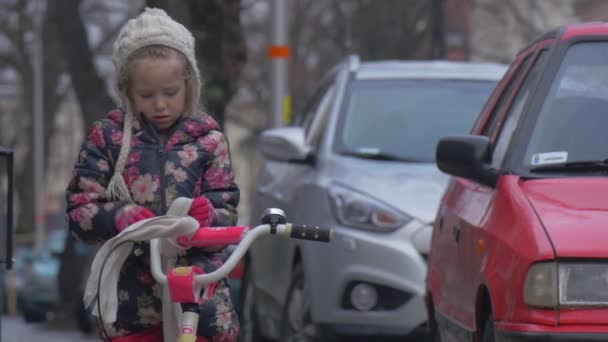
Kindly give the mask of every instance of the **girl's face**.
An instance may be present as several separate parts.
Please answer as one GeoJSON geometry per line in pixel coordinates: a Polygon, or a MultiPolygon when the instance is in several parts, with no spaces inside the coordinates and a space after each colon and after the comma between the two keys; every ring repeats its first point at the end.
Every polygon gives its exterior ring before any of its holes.
{"type": "Polygon", "coordinates": [[[186,105],[186,83],[184,77],[184,63],[176,56],[171,55],[166,58],[156,58],[146,57],[134,63],[131,76],[131,85],[129,93],[133,104],[135,113],[142,113],[156,128],[161,133],[166,133],[169,128],[183,115],[186,105]]]}

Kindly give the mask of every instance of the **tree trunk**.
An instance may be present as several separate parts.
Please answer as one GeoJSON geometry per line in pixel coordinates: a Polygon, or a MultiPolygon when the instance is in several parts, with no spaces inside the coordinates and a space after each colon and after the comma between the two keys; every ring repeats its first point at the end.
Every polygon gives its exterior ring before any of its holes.
{"type": "Polygon", "coordinates": [[[247,52],[240,19],[241,0],[208,0],[204,1],[196,0],[188,0],[190,13],[197,14],[192,16],[191,29],[196,39],[196,54],[206,86],[202,91],[208,110],[224,128],[225,122],[225,109],[236,92],[239,79],[247,58],[247,52]]]}
{"type": "MultiPolygon", "coordinates": [[[[17,220],[18,224],[15,230],[18,233],[32,232],[34,225],[34,196],[33,179],[34,175],[33,158],[33,141],[22,143],[26,148],[25,158],[22,165],[15,173],[15,187],[19,200],[19,212],[17,220]]],[[[32,140],[33,134],[33,127],[32,123],[33,113],[33,106],[32,101],[27,101],[33,98],[33,72],[29,65],[21,70],[21,75],[22,79],[23,109],[24,110],[23,117],[26,118],[26,123],[23,128],[26,132],[25,139],[32,140]]]]}
{"type": "MultiPolygon", "coordinates": [[[[87,38],[85,26],[79,11],[81,0],[63,0],[61,1],[49,1],[47,10],[55,23],[64,58],[67,64],[67,68],[84,118],[85,128],[90,126],[92,122],[100,118],[115,106],[108,92],[104,80],[100,77],[94,65],[93,55],[87,38]]],[[[74,248],[74,238],[71,234],[67,234],[65,248],[61,256],[61,264],[58,276],[59,289],[61,301],[57,313],[57,324],[72,322],[75,307],[82,298],[82,291],[83,278],[90,266],[90,259],[75,255],[74,248]]]]}
{"type": "Polygon", "coordinates": [[[85,127],[89,127],[94,121],[100,118],[115,106],[113,101],[107,90],[106,84],[95,68],[93,54],[89,44],[84,23],[79,11],[81,0],[64,0],[60,1],[51,1],[48,8],[56,23],[60,41],[70,78],[83,114],[85,127]]]}

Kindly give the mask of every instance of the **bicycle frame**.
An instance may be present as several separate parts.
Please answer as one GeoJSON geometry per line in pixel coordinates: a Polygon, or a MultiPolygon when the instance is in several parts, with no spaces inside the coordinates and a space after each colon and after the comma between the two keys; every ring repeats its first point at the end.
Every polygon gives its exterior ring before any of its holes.
{"type": "MultiPolygon", "coordinates": [[[[332,233],[331,228],[311,227],[303,225],[296,225],[289,223],[278,224],[273,223],[259,225],[255,227],[244,226],[201,228],[191,238],[181,237],[177,239],[178,243],[186,247],[192,247],[215,246],[231,244],[237,245],[229,257],[223,265],[211,273],[196,275],[193,278],[194,285],[205,288],[205,296],[210,286],[225,278],[238,264],[241,259],[255,240],[262,236],[274,234],[286,237],[324,242],[330,242],[332,233]]],[[[196,329],[198,325],[198,313],[193,310],[183,313],[179,329],[180,333],[179,342],[191,342],[196,341],[196,329]]],[[[160,243],[159,239],[150,239],[151,261],[151,272],[156,281],[163,286],[168,286],[168,276],[162,271],[161,262],[160,243]]]]}

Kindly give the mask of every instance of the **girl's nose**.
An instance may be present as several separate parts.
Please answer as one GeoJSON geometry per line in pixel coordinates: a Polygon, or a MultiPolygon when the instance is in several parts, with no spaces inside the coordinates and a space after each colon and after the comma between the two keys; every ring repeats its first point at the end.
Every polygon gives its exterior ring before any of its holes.
{"type": "Polygon", "coordinates": [[[154,105],[156,110],[160,110],[165,109],[166,104],[165,103],[164,99],[161,97],[157,97],[155,100],[154,105]]]}

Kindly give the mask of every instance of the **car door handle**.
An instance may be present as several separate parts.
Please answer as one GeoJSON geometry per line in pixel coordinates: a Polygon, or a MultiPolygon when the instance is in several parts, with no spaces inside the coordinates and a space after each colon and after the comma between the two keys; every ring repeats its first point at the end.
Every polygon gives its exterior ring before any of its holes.
{"type": "Polygon", "coordinates": [[[452,235],[455,241],[458,243],[460,238],[460,233],[461,229],[460,225],[457,224],[452,227],[452,235]]]}

